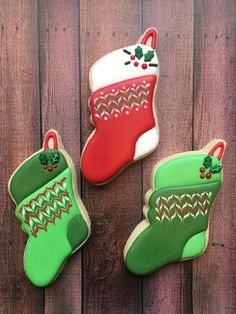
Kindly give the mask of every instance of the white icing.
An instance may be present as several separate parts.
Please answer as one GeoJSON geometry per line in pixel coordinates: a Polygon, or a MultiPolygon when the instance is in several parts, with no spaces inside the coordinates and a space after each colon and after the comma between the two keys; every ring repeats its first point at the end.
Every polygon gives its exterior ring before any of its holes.
{"type": "Polygon", "coordinates": [[[136,143],[135,151],[134,160],[138,159],[150,153],[157,147],[159,140],[158,132],[157,131],[156,127],[155,127],[150,130],[146,132],[140,136],[136,143]]]}
{"type": "Polygon", "coordinates": [[[146,75],[157,75],[159,72],[159,67],[152,67],[148,66],[147,69],[142,69],[141,65],[144,63],[144,56],[139,61],[136,57],[135,60],[130,60],[130,56],[122,50],[124,49],[129,50],[133,56],[135,53],[134,49],[139,45],[143,50],[144,55],[148,51],[153,50],[154,52],[154,56],[151,62],[146,62],[147,66],[150,63],[158,63],[158,59],[156,53],[153,49],[145,45],[140,44],[136,44],[128,47],[119,49],[112,52],[106,55],[97,61],[92,67],[90,71],[90,76],[89,80],[90,82],[90,87],[93,92],[100,88],[129,79],[146,75]],[[137,67],[132,64],[136,61],[140,64],[137,67]],[[128,61],[131,61],[131,63],[127,65],[124,64],[128,61]]]}

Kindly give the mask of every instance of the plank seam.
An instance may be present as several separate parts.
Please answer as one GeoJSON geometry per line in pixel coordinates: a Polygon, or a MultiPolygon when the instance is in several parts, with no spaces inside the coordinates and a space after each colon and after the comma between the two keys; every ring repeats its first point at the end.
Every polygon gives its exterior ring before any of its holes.
{"type": "MultiPolygon", "coordinates": [[[[37,36],[38,52],[37,50],[38,56],[38,86],[39,92],[38,90],[39,104],[39,132],[40,142],[40,146],[41,148],[43,143],[42,116],[42,98],[41,91],[42,93],[41,82],[41,77],[42,79],[41,71],[41,67],[40,48],[40,17],[39,0],[37,0],[36,4],[37,8],[37,36]]],[[[45,306],[46,308],[45,299],[45,288],[43,288],[42,291],[42,305],[43,313],[45,313],[45,306]]]]}
{"type": "MultiPolygon", "coordinates": [[[[143,165],[143,161],[141,161],[141,189],[142,193],[141,198],[141,208],[143,207],[144,199],[143,195],[144,189],[144,176],[143,165]]],[[[140,0],[140,7],[141,13],[140,11],[141,21],[141,31],[143,34],[144,30],[144,9],[144,1],[142,0],[140,0]]],[[[144,312],[144,280],[142,276],[141,281],[141,313],[143,314],[144,312]]],[[[141,209],[141,221],[143,218],[143,213],[141,209]]]]}
{"type": "MultiPolygon", "coordinates": [[[[79,70],[79,106],[80,126],[80,139],[81,137],[80,144],[80,158],[83,147],[82,142],[83,137],[82,132],[83,132],[82,123],[82,89],[81,84],[82,80],[81,71],[81,43],[80,38],[81,40],[80,31],[81,27],[80,14],[80,1],[78,1],[78,52],[78,58],[79,62],[78,66],[79,70]]],[[[83,246],[80,253],[81,255],[80,263],[81,269],[81,313],[84,313],[84,296],[83,292],[84,286],[84,276],[83,271],[84,265],[83,246]]],[[[80,182],[81,186],[80,187],[80,191],[81,199],[83,199],[84,193],[84,182],[81,170],[80,171],[80,182]]]]}

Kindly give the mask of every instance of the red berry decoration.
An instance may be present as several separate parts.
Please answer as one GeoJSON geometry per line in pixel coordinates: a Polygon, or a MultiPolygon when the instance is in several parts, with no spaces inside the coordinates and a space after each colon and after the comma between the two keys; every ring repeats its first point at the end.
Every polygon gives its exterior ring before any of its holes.
{"type": "Polygon", "coordinates": [[[134,60],[135,58],[134,54],[133,56],[132,54],[130,57],[131,60],[134,60]]]}
{"type": "Polygon", "coordinates": [[[204,179],[205,175],[203,174],[201,174],[200,177],[202,179],[204,179]]]}
{"type": "Polygon", "coordinates": [[[55,168],[57,168],[57,164],[56,163],[52,166],[55,168]]]}
{"type": "Polygon", "coordinates": [[[146,69],[147,68],[147,64],[143,63],[145,64],[142,64],[142,69],[146,69]]]}
{"type": "Polygon", "coordinates": [[[211,177],[211,173],[207,173],[206,176],[207,179],[210,179],[211,177]]]}
{"type": "Polygon", "coordinates": [[[44,164],[43,169],[47,169],[47,165],[45,165],[44,164]]]}
{"type": "Polygon", "coordinates": [[[135,68],[136,67],[140,64],[136,61],[134,63],[135,68]]]}
{"type": "Polygon", "coordinates": [[[201,167],[200,170],[201,173],[204,173],[205,169],[204,167],[201,167]]]}
{"type": "Polygon", "coordinates": [[[48,168],[48,172],[49,170],[51,172],[53,169],[50,165],[48,168]]]}

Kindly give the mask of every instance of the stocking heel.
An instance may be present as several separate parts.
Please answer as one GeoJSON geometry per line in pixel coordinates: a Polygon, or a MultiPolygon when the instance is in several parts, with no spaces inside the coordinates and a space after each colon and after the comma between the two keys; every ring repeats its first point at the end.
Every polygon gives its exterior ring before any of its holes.
{"type": "Polygon", "coordinates": [[[67,230],[67,238],[70,244],[72,251],[72,253],[79,249],[82,244],[87,240],[89,233],[88,227],[83,218],[82,215],[77,215],[72,219],[68,225],[67,230]]]}
{"type": "Polygon", "coordinates": [[[140,136],[136,142],[134,160],[135,160],[139,159],[149,154],[155,150],[158,144],[159,140],[159,135],[157,132],[156,126],[140,136]]]}
{"type": "Polygon", "coordinates": [[[208,239],[207,235],[207,231],[203,231],[191,237],[187,242],[184,247],[182,255],[181,260],[184,260],[196,257],[202,254],[204,251],[207,245],[208,239]]]}

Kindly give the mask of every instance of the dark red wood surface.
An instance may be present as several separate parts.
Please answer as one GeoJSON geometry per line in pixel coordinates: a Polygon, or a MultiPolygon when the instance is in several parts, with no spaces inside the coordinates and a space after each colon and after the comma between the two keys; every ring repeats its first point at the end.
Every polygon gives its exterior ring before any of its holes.
{"type": "MultiPolygon", "coordinates": [[[[160,65],[160,82],[157,97],[158,116],[160,131],[160,143],[157,150],[149,157],[143,161],[143,193],[145,193],[149,187],[150,175],[152,168],[157,161],[167,156],[178,152],[192,150],[192,122],[193,106],[192,102],[193,92],[193,10],[192,1],[144,1],[143,14],[143,27],[144,29],[153,25],[159,30],[158,49],[157,48],[160,65]]],[[[160,271],[143,279],[143,301],[144,313],[191,313],[192,302],[191,291],[191,271],[192,261],[182,263],[177,263],[166,267],[160,271]]]]}
{"type": "Polygon", "coordinates": [[[10,0],[0,2],[0,154],[1,172],[0,183],[2,206],[0,213],[0,313],[112,313],[171,313],[236,313],[236,157],[236,2],[232,0],[202,1],[185,0],[181,1],[165,0],[98,1],[92,0],[10,0]],[[79,166],[81,151],[93,128],[89,120],[90,113],[87,104],[90,93],[88,81],[89,69],[98,58],[117,48],[135,43],[145,29],[153,25],[159,30],[158,45],[157,49],[161,68],[160,81],[156,99],[160,131],[160,143],[157,149],[151,156],[128,167],[113,182],[101,187],[94,187],[82,177],[79,166]],[[123,260],[123,247],[132,230],[141,219],[144,196],[149,187],[150,170],[157,161],[173,153],[200,148],[210,140],[217,137],[226,139],[228,145],[224,160],[224,182],[212,214],[208,250],[196,260],[170,265],[154,274],[144,278],[134,276],[126,270],[123,260]],[[58,129],[63,138],[65,146],[72,157],[76,166],[80,193],[90,215],[92,223],[92,235],[83,248],[71,257],[59,277],[49,288],[41,289],[33,286],[24,274],[22,261],[25,243],[27,238],[14,214],[15,208],[7,192],[7,183],[12,172],[25,158],[41,147],[42,136],[50,128],[58,129]]]}

